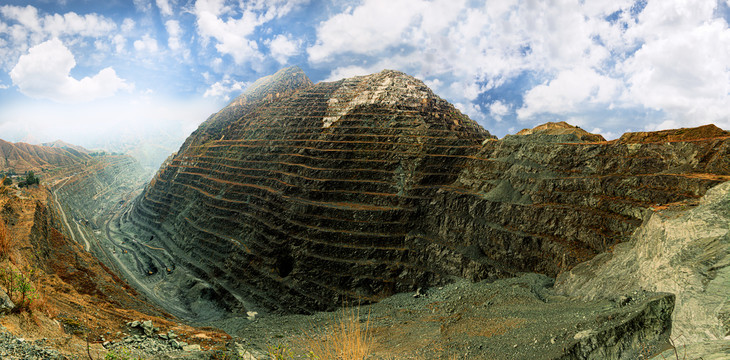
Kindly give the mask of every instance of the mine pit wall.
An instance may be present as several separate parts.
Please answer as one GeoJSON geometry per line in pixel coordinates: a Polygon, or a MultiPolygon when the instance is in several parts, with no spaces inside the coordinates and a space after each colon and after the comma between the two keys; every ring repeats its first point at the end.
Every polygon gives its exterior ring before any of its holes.
{"type": "Polygon", "coordinates": [[[65,174],[71,178],[60,182],[50,189],[55,192],[65,209],[73,216],[78,217],[83,223],[88,222],[94,229],[100,229],[106,219],[105,214],[118,206],[124,195],[128,194],[141,187],[145,180],[145,172],[134,158],[125,155],[115,156],[109,155],[92,159],[85,164],[74,169],[66,170],[65,174]]]}
{"type": "MultiPolygon", "coordinates": [[[[426,207],[423,231],[434,243],[443,244],[478,262],[486,262],[507,273],[526,271],[540,272],[552,276],[609,249],[617,243],[627,240],[652,211],[653,206],[698,199],[710,188],[730,178],[730,139],[720,139],[656,144],[588,143],[559,143],[514,136],[500,141],[488,141],[463,170],[457,182],[437,194],[426,207]]],[[[474,279],[490,277],[494,271],[485,268],[462,272],[461,276],[474,279]]]]}
{"type": "Polygon", "coordinates": [[[371,76],[312,86],[301,80],[298,92],[280,84],[272,86],[280,96],[244,97],[208,120],[186,142],[172,161],[156,175],[123,219],[147,237],[154,235],[176,258],[176,266],[184,266],[213,286],[211,297],[223,299],[234,309],[241,300],[260,309],[287,312],[308,312],[336,307],[344,302],[375,301],[394,293],[442,283],[454,275],[475,280],[509,276],[527,270],[553,275],[627,238],[641,223],[651,206],[697,198],[730,173],[728,139],[654,144],[586,143],[571,137],[519,136],[496,141],[486,131],[429,91],[420,103],[400,102],[388,106],[340,96],[337,103],[347,104],[347,112],[330,108],[343,89],[383,89],[389,82],[403,82],[416,92],[423,86],[399,73],[385,72],[371,76]],[[323,118],[336,118],[325,128],[323,118]]]}

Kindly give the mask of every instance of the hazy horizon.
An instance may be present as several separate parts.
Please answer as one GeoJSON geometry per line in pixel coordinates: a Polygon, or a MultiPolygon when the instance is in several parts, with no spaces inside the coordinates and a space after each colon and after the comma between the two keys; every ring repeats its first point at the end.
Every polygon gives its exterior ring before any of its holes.
{"type": "Polygon", "coordinates": [[[7,0],[0,10],[0,138],[10,141],[48,142],[60,140],[90,148],[145,141],[179,143],[211,114],[219,110],[255,80],[287,66],[299,65],[315,83],[377,72],[386,68],[402,71],[423,80],[429,87],[498,137],[550,121],[565,121],[612,139],[626,132],[715,124],[728,130],[730,123],[730,28],[730,1],[621,1],[595,3],[570,0],[555,4],[542,1],[487,1],[419,0],[305,1],[147,0],[92,2],[68,0],[34,2],[7,0]]]}

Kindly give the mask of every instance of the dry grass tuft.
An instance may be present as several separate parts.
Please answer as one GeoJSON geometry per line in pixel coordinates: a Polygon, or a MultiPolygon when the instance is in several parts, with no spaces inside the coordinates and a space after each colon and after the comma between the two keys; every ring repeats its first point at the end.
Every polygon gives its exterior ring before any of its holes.
{"type": "Polygon", "coordinates": [[[360,308],[355,309],[344,309],[334,320],[330,330],[323,335],[319,334],[307,334],[296,341],[298,347],[307,351],[307,357],[314,359],[327,360],[331,359],[344,360],[362,360],[372,353],[374,346],[374,341],[370,327],[370,314],[362,324],[360,320],[360,308]]]}

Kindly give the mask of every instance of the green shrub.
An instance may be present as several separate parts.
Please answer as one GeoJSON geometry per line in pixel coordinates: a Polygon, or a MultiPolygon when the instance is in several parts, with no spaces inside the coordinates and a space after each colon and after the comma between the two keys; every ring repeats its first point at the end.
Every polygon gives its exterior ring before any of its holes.
{"type": "Polygon", "coordinates": [[[0,269],[0,284],[16,307],[16,311],[26,311],[30,310],[30,304],[38,297],[30,279],[35,271],[31,269],[27,275],[19,271],[15,271],[11,269],[0,269]]]}

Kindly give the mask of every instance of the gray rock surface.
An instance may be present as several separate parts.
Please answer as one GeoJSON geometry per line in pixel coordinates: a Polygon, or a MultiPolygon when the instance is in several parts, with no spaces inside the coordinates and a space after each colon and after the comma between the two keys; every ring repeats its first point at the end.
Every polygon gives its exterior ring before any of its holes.
{"type": "Polygon", "coordinates": [[[559,293],[591,299],[611,297],[635,290],[658,291],[676,294],[676,306],[673,315],[672,337],[680,348],[695,344],[692,348],[698,353],[689,356],[701,356],[705,359],[712,358],[713,352],[720,351],[720,358],[729,358],[730,330],[730,181],[709,190],[696,207],[685,210],[667,210],[656,212],[635,233],[631,241],[615,247],[614,252],[600,255],[588,262],[578,265],[571,271],[561,274],[558,278],[556,288],[559,293]],[[713,342],[720,344],[714,347],[713,342]]]}
{"type": "Polygon", "coordinates": [[[3,290],[0,290],[0,314],[6,314],[11,312],[15,307],[15,305],[8,296],[3,290]]]}
{"type": "Polygon", "coordinates": [[[21,338],[16,337],[10,333],[6,332],[4,328],[0,327],[0,359],[7,360],[60,360],[65,358],[57,351],[46,347],[46,339],[42,339],[35,341],[27,341],[21,338]]]}

